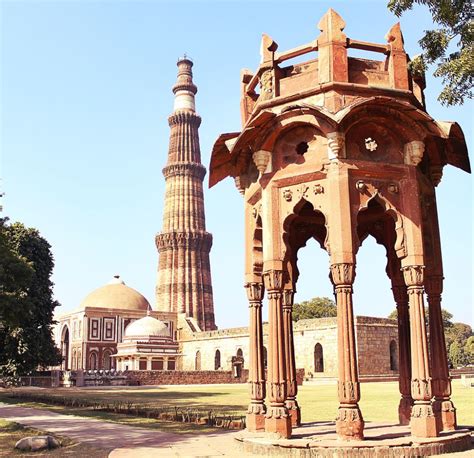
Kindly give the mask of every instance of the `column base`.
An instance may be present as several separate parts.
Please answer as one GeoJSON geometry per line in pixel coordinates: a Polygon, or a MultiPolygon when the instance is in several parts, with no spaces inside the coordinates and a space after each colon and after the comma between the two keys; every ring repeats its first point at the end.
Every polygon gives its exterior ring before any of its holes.
{"type": "Polygon", "coordinates": [[[290,417],[285,407],[283,406],[276,406],[272,407],[270,406],[267,413],[265,417],[265,432],[273,434],[279,438],[290,438],[292,430],[291,421],[290,417]]]}
{"type": "Polygon", "coordinates": [[[338,414],[336,420],[336,431],[340,439],[345,440],[364,440],[364,421],[361,413],[359,407],[356,405],[352,407],[339,407],[338,414]]]}
{"type": "Polygon", "coordinates": [[[248,413],[246,416],[246,427],[247,431],[252,432],[258,432],[265,431],[265,416],[264,414],[260,414],[248,413]]]}
{"type": "Polygon", "coordinates": [[[457,422],[456,409],[450,399],[435,399],[433,402],[433,409],[434,413],[437,423],[437,427],[438,431],[454,431],[457,427],[457,422]]]}
{"type": "Polygon", "coordinates": [[[413,401],[411,397],[402,397],[400,400],[398,408],[398,412],[399,422],[400,425],[409,425],[410,423],[411,413],[412,409],[413,401]]]}
{"type": "Polygon", "coordinates": [[[287,408],[289,416],[290,416],[291,426],[293,427],[297,427],[301,426],[301,410],[296,399],[287,399],[285,402],[285,407],[287,408]]]}
{"type": "Polygon", "coordinates": [[[431,404],[418,404],[416,401],[412,409],[412,413],[410,423],[411,432],[412,436],[426,438],[439,436],[439,431],[437,422],[431,404]]]}

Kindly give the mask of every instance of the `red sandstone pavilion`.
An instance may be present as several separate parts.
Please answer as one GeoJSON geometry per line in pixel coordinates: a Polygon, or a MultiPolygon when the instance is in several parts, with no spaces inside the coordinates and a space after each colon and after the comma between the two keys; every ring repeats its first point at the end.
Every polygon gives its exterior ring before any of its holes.
{"type": "Polygon", "coordinates": [[[456,411],[452,402],[441,309],[443,274],[435,189],[440,182],[444,165],[451,164],[469,173],[470,167],[464,136],[458,123],[434,121],[426,112],[423,93],[425,79],[411,75],[399,23],[388,32],[385,44],[370,43],[348,38],[344,33],[345,21],[331,8],[319,22],[320,35],[312,42],[284,52],[277,52],[278,44],[265,34],[261,44],[261,64],[255,73],[243,69],[241,81],[241,111],[243,128],[241,132],[222,134],[215,143],[212,154],[209,183],[211,187],[227,176],[232,176],[245,201],[246,253],[245,283],[250,306],[250,376],[251,398],[247,418],[248,432],[264,431],[288,439],[301,421],[296,382],[292,319],[292,305],[298,277],[297,252],[312,237],[329,253],[330,279],[334,287],[338,311],[338,408],[336,426],[338,437],[345,440],[364,439],[364,419],[358,404],[361,395],[358,375],[352,297],[357,251],[366,237],[373,236],[387,251],[387,270],[398,312],[399,354],[400,424],[410,424],[412,437],[435,438],[443,431],[456,430],[456,411]],[[268,371],[265,380],[262,331],[262,302],[265,289],[269,303],[268,371]],[[383,61],[348,57],[349,49],[369,51],[384,56],[383,61]],[[312,59],[301,64],[284,67],[284,61],[308,54],[312,59]],[[429,309],[429,340],[424,323],[424,296],[426,292],[429,309]]]}

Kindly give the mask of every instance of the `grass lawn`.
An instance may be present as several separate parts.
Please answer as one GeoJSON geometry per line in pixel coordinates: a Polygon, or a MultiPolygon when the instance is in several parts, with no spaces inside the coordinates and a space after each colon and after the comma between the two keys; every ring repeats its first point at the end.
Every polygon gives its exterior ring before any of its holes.
{"type": "Polygon", "coordinates": [[[17,423],[7,421],[0,419],[0,457],[30,456],[45,456],[58,458],[63,457],[69,457],[80,458],[86,456],[93,456],[96,458],[106,458],[109,452],[82,444],[75,443],[70,439],[65,437],[55,436],[58,439],[62,446],[56,449],[38,452],[22,452],[14,448],[17,441],[24,437],[48,434],[43,431],[25,427],[17,423]]]}
{"type": "MultiPolygon", "coordinates": [[[[108,402],[125,401],[151,407],[172,406],[196,408],[212,408],[230,414],[244,414],[249,400],[247,385],[217,385],[197,386],[188,386],[90,388],[35,389],[27,388],[17,389],[21,391],[47,393],[53,396],[85,398],[108,402]]],[[[399,397],[398,383],[392,382],[372,383],[361,384],[362,399],[360,405],[365,421],[385,421],[396,422],[399,397]]],[[[298,400],[302,408],[302,421],[334,420],[337,408],[337,393],[335,384],[299,386],[298,400]]],[[[112,414],[84,409],[84,413],[74,409],[74,414],[87,415],[110,420],[131,423],[137,426],[146,426],[160,428],[171,428],[175,432],[190,432],[182,429],[195,428],[204,431],[202,426],[178,423],[176,429],[171,422],[136,418],[125,415],[112,414]]],[[[462,387],[460,380],[453,380],[453,401],[457,409],[458,421],[459,425],[474,425],[474,389],[462,387]]],[[[64,408],[60,406],[52,407],[63,412],[64,408]]],[[[8,392],[0,393],[0,401],[8,392]]],[[[3,399],[8,402],[12,400],[3,399]]]]}

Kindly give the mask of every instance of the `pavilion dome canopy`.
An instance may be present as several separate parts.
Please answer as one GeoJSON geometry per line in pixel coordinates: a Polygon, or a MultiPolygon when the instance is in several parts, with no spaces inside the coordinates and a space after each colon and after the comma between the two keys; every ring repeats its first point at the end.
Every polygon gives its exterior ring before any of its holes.
{"type": "Polygon", "coordinates": [[[148,315],[135,321],[128,325],[125,331],[125,338],[150,337],[169,337],[169,333],[168,326],[163,322],[148,315]]]}
{"type": "Polygon", "coordinates": [[[151,306],[145,297],[137,291],[132,288],[128,287],[120,277],[117,274],[109,283],[91,292],[82,302],[79,309],[83,310],[87,307],[92,307],[112,309],[120,309],[142,311],[147,311],[151,309],[151,306]]]}

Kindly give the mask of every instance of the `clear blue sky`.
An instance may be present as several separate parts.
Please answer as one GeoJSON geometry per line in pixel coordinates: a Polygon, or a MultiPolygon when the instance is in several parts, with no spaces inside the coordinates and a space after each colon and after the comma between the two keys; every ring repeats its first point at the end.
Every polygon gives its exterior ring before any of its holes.
{"type": "MultiPolygon", "coordinates": [[[[52,246],[56,264],[54,276],[56,298],[62,303],[59,313],[76,308],[86,294],[119,273],[129,285],[141,291],[153,305],[157,263],[154,235],[161,229],[164,186],[161,170],[166,161],[169,131],[167,121],[174,100],[171,89],[176,77],[176,59],[185,52],[194,58],[195,81],[198,86],[197,108],[203,120],[200,132],[203,163],[208,166],[211,147],[220,133],[240,130],[239,95],[240,68],[257,68],[261,33],[269,33],[283,51],[314,39],[318,33],[316,23],[331,5],[346,19],[346,34],[352,38],[383,43],[385,34],[397,20],[385,7],[386,1],[302,2],[256,2],[66,1],[1,1],[1,170],[5,215],[39,229],[52,246]]],[[[243,202],[231,179],[225,181],[205,193],[208,229],[215,236],[211,257],[217,323],[221,327],[246,325],[248,311],[243,288],[243,202]]],[[[438,190],[445,271],[444,307],[451,311],[457,320],[472,323],[472,184],[470,175],[448,166],[438,190]]],[[[384,249],[367,239],[359,253],[355,292],[355,312],[362,315],[387,316],[394,307],[385,270],[384,249]]],[[[300,254],[301,276],[296,300],[304,300],[318,295],[331,296],[326,253],[311,242],[300,254]]],[[[435,100],[441,84],[429,76],[426,96],[429,113],[437,120],[458,120],[472,146],[472,105],[446,109],[435,100]]],[[[412,56],[420,52],[417,43],[423,30],[431,27],[431,17],[422,7],[400,19],[407,49],[412,56]]]]}

